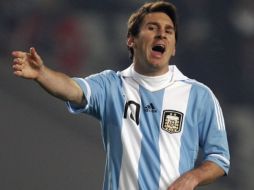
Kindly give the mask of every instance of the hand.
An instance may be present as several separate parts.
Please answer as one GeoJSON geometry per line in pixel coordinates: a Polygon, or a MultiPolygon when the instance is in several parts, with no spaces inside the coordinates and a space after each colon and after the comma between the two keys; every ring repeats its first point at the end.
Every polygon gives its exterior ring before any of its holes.
{"type": "Polygon", "coordinates": [[[13,73],[17,76],[22,77],[28,79],[37,79],[39,75],[42,70],[43,66],[43,62],[39,55],[37,53],[35,49],[35,48],[31,47],[29,53],[20,51],[14,51],[13,50],[12,55],[14,58],[13,62],[13,66],[12,66],[14,71],[13,73]]]}
{"type": "Polygon", "coordinates": [[[201,165],[194,169],[190,171],[185,173],[173,182],[167,190],[193,190],[198,186],[208,184],[212,182],[218,178],[219,177],[223,176],[225,173],[225,171],[219,166],[213,162],[211,161],[204,161],[201,165]]]}
{"type": "Polygon", "coordinates": [[[198,184],[196,179],[195,176],[193,176],[191,172],[188,172],[186,173],[180,177],[169,186],[167,190],[194,190],[195,188],[198,184]]]}

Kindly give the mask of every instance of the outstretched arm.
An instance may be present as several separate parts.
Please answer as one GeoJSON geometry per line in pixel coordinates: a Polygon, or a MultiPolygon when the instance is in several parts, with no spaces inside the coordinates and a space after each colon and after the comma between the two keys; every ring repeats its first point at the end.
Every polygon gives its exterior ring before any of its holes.
{"type": "Polygon", "coordinates": [[[13,69],[16,76],[28,79],[34,80],[48,92],[54,96],[61,99],[65,101],[69,101],[79,105],[80,104],[84,103],[83,93],[79,86],[68,76],[63,73],[57,72],[50,69],[44,65],[42,60],[40,56],[36,52],[35,48],[30,48],[30,52],[16,51],[11,52],[13,57],[14,57],[13,62],[13,69]]]}
{"type": "Polygon", "coordinates": [[[218,178],[224,175],[224,170],[214,163],[210,161],[205,161],[205,162],[195,169],[191,170],[192,171],[187,172],[181,176],[175,181],[172,183],[168,189],[169,190],[193,190],[198,186],[208,184],[212,182],[218,178]]]}

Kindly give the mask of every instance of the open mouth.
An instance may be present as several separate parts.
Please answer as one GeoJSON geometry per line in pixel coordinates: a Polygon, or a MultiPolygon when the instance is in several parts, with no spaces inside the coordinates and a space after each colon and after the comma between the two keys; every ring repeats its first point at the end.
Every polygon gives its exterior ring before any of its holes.
{"type": "Polygon", "coordinates": [[[154,46],[153,45],[152,50],[158,52],[162,54],[164,53],[166,49],[164,45],[160,44],[154,46]]]}

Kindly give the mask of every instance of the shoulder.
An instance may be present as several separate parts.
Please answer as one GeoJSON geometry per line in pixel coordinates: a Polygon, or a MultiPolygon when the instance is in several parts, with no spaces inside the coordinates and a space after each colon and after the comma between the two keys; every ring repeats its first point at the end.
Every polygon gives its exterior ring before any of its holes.
{"type": "Polygon", "coordinates": [[[198,107],[205,111],[206,112],[210,109],[215,109],[213,108],[219,109],[220,105],[220,104],[217,98],[211,89],[206,85],[202,83],[192,79],[191,79],[187,81],[185,81],[192,85],[190,93],[189,99],[193,104],[198,105],[198,107]]]}
{"type": "Polygon", "coordinates": [[[93,74],[85,78],[85,80],[90,88],[94,90],[94,91],[98,90],[99,91],[106,91],[111,92],[109,91],[113,89],[120,88],[122,85],[122,79],[121,75],[117,72],[112,70],[105,70],[99,73],[93,74]]]}
{"type": "Polygon", "coordinates": [[[192,79],[186,76],[174,65],[173,65],[168,68],[172,71],[173,75],[173,79],[172,80],[176,82],[180,82],[181,84],[190,85],[191,87],[191,93],[195,95],[194,96],[202,97],[203,96],[214,96],[214,95],[211,89],[206,85],[205,84],[194,79],[192,79]]]}
{"type": "Polygon", "coordinates": [[[194,79],[189,79],[185,81],[187,83],[191,85],[192,85],[192,91],[198,94],[203,95],[214,96],[214,94],[212,90],[206,85],[205,84],[194,79]]]}
{"type": "Polygon", "coordinates": [[[89,82],[93,82],[106,83],[115,81],[120,78],[119,77],[117,73],[118,72],[116,72],[112,70],[105,70],[103,71],[95,74],[89,75],[91,76],[86,77],[86,80],[89,82]]]}
{"type": "Polygon", "coordinates": [[[115,71],[111,70],[104,70],[104,71],[94,74],[91,75],[87,77],[87,79],[98,78],[114,78],[118,75],[117,74],[115,71]]]}

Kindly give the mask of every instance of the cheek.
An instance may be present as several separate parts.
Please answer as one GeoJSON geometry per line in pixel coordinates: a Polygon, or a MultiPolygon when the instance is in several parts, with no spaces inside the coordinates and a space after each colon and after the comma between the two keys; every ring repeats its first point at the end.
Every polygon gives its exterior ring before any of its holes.
{"type": "Polygon", "coordinates": [[[173,55],[175,55],[175,45],[173,44],[169,46],[168,52],[173,55]]]}
{"type": "Polygon", "coordinates": [[[142,41],[141,42],[136,44],[136,50],[140,52],[140,53],[144,53],[143,54],[148,52],[149,48],[149,47],[148,43],[144,40],[142,41]]]}

